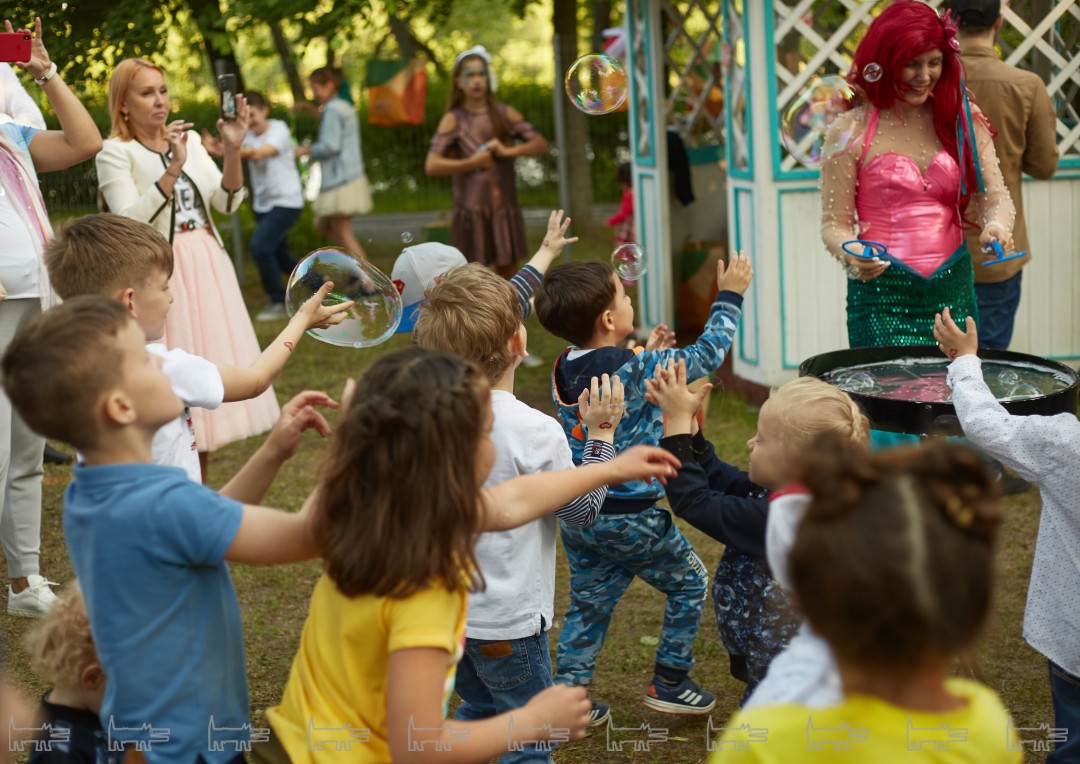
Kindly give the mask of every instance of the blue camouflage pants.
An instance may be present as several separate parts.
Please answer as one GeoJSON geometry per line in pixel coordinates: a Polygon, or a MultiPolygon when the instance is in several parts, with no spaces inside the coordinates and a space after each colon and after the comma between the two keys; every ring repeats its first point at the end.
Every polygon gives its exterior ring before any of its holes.
{"type": "Polygon", "coordinates": [[[614,608],[636,575],[667,596],[665,616],[656,657],[656,663],[678,670],[688,670],[693,666],[692,647],[698,631],[708,583],[707,571],[689,541],[674,523],[670,511],[654,506],[638,514],[600,515],[592,525],[584,528],[561,523],[560,529],[571,576],[570,604],[558,640],[555,681],[562,684],[587,685],[591,683],[597,656],[602,647],[614,608]]]}

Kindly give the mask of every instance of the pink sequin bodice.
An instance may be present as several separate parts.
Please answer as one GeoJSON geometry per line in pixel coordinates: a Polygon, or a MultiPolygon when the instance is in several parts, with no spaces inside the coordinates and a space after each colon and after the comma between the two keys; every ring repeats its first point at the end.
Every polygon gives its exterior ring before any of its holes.
{"type": "MultiPolygon", "coordinates": [[[[960,184],[958,163],[945,150],[936,153],[924,174],[912,158],[897,152],[885,152],[859,165],[856,201],[860,238],[876,241],[885,245],[890,255],[925,278],[931,277],[957,250],[965,240],[957,206],[960,184]]],[[[871,140],[876,122],[875,118],[868,129],[867,144],[871,140]]]]}

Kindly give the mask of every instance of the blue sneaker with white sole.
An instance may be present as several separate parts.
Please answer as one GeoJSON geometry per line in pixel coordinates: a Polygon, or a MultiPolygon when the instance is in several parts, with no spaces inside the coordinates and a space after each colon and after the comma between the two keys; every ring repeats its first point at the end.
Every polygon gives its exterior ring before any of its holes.
{"type": "Polygon", "coordinates": [[[703,689],[688,677],[678,684],[672,685],[654,677],[645,695],[644,704],[652,710],[664,713],[674,714],[697,715],[709,713],[715,707],[715,695],[703,689]]]}

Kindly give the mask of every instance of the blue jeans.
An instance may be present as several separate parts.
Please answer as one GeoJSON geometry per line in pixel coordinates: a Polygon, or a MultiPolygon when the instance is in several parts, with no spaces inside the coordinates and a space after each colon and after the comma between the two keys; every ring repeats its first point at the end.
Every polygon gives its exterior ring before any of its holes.
{"type": "Polygon", "coordinates": [[[287,233],[297,221],[302,210],[282,207],[274,207],[268,212],[255,214],[257,225],[250,242],[250,250],[258,268],[262,285],[272,303],[285,303],[285,287],[280,274],[291,274],[297,263],[289,254],[287,247],[287,233]]]}
{"type": "Polygon", "coordinates": [[[1006,350],[1011,341],[1013,332],[1015,315],[1021,298],[1022,271],[1005,281],[996,283],[975,283],[975,289],[979,315],[979,346],[993,349],[1006,350]]]}
{"type": "MultiPolygon", "coordinates": [[[[464,655],[458,665],[454,688],[463,700],[455,714],[457,720],[477,720],[489,718],[522,707],[544,689],[553,685],[551,660],[546,630],[537,635],[517,639],[500,641],[473,639],[466,639],[464,655]]],[[[552,761],[549,751],[537,750],[536,745],[524,745],[523,750],[504,754],[500,759],[501,764],[522,764],[526,762],[541,762],[548,764],[552,761]]]]}
{"type": "Polygon", "coordinates": [[[1067,737],[1065,742],[1057,744],[1054,751],[1047,756],[1045,764],[1065,764],[1080,761],[1080,677],[1073,676],[1052,662],[1048,660],[1052,701],[1055,716],[1054,727],[1067,729],[1067,737]]]}

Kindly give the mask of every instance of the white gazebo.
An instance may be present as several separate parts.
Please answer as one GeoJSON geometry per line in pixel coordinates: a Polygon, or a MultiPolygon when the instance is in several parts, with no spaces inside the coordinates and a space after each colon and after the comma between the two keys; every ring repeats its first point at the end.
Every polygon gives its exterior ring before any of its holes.
{"type": "MultiPolygon", "coordinates": [[[[814,76],[848,71],[855,42],[875,14],[888,3],[849,0],[626,0],[631,91],[630,116],[638,235],[650,258],[639,296],[644,323],[671,322],[675,313],[675,258],[686,238],[708,239],[726,235],[729,250],[744,249],[753,259],[757,278],[748,293],[734,354],[734,372],[743,380],[769,387],[793,378],[801,361],[818,353],[847,347],[844,307],[846,277],[821,244],[818,172],[799,166],[778,140],[780,116],[814,76]],[[684,209],[673,197],[667,163],[666,130],[677,131],[688,149],[696,201],[684,209]],[[715,86],[722,86],[722,113],[715,108],[715,86]],[[717,61],[723,63],[722,82],[716,82],[717,61]]],[[[1006,61],[1042,75],[1056,109],[1060,166],[1051,181],[1025,179],[1023,190],[1032,261],[1025,269],[1023,294],[1011,349],[1070,362],[1080,361],[1080,0],[1015,0],[1004,11],[1007,25],[999,39],[1006,61]]]]}

